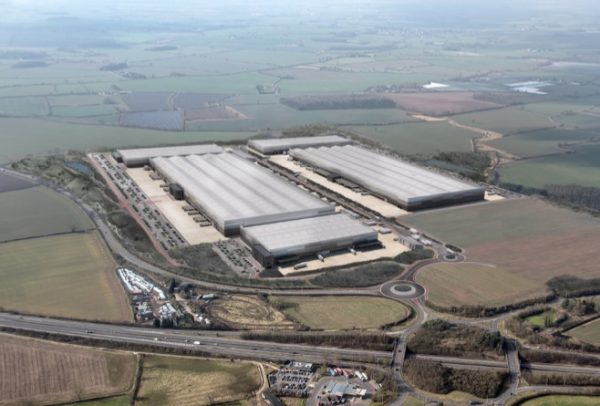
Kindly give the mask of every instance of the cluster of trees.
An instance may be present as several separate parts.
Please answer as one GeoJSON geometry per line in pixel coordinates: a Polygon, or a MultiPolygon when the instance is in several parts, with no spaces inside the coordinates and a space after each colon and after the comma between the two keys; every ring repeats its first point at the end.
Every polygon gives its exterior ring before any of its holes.
{"type": "Polygon", "coordinates": [[[458,369],[448,368],[437,362],[416,359],[412,358],[405,361],[403,372],[406,377],[416,386],[423,390],[435,393],[445,394],[455,391],[466,392],[482,398],[491,398],[497,396],[500,392],[503,386],[505,380],[508,376],[508,372],[478,370],[458,369]]]}
{"type": "Polygon", "coordinates": [[[367,333],[339,334],[329,334],[325,333],[315,334],[301,334],[281,332],[268,332],[262,333],[249,331],[242,334],[242,338],[248,340],[270,341],[274,342],[294,344],[307,344],[317,346],[331,346],[335,347],[364,349],[380,351],[392,351],[394,347],[394,338],[388,336],[384,333],[371,332],[367,333]]]}
{"type": "Polygon", "coordinates": [[[452,166],[446,168],[457,172],[463,176],[467,177],[475,181],[485,181],[487,177],[487,170],[492,164],[490,156],[486,153],[482,152],[443,152],[434,156],[433,159],[451,164],[452,166]]]}
{"type": "Polygon", "coordinates": [[[537,195],[546,198],[551,201],[559,204],[577,209],[585,210],[595,215],[600,214],[600,188],[594,187],[575,185],[546,185],[542,188],[525,187],[521,185],[508,183],[502,183],[501,186],[509,190],[528,195],[537,195]]]}
{"type": "Polygon", "coordinates": [[[600,212],[600,188],[576,185],[547,185],[545,189],[549,198],[558,203],[588,209],[596,212],[600,212]]]}
{"type": "MultiPolygon", "coordinates": [[[[574,342],[567,336],[560,333],[556,333],[552,335],[542,334],[535,328],[523,318],[518,315],[506,320],[505,325],[508,330],[521,339],[525,340],[530,343],[538,345],[544,345],[562,348],[563,349],[573,350],[589,352],[600,352],[600,347],[590,344],[581,342],[574,342]]],[[[574,326],[563,323],[562,328],[571,328],[574,326]]]]}
{"type": "Polygon", "coordinates": [[[372,95],[327,95],[325,96],[302,96],[290,98],[280,98],[281,103],[297,110],[325,110],[348,109],[367,109],[390,108],[395,108],[396,104],[390,99],[384,97],[372,95]]]}
{"type": "Polygon", "coordinates": [[[564,364],[568,364],[592,366],[600,366],[600,358],[572,352],[559,352],[529,349],[524,347],[519,349],[519,357],[526,362],[531,363],[541,363],[564,364]]]}
{"type": "Polygon", "coordinates": [[[525,380],[531,385],[558,385],[581,386],[600,386],[600,376],[579,374],[553,374],[533,373],[530,371],[524,371],[522,375],[525,380]]]}
{"type": "Polygon", "coordinates": [[[582,299],[574,299],[566,298],[561,305],[562,308],[571,313],[577,316],[584,316],[597,313],[598,310],[596,302],[594,300],[582,299]]]}
{"type": "Polygon", "coordinates": [[[411,338],[407,344],[408,349],[414,353],[448,356],[466,356],[481,357],[482,355],[495,356],[502,354],[503,349],[504,339],[498,332],[491,332],[485,329],[473,326],[455,324],[439,319],[425,322],[422,326],[411,338]]]}
{"type": "Polygon", "coordinates": [[[394,258],[395,261],[404,264],[411,264],[417,261],[433,258],[434,254],[433,250],[427,249],[412,249],[414,250],[407,251],[400,254],[394,258]]]}
{"type": "Polygon", "coordinates": [[[547,282],[547,286],[551,289],[558,295],[562,297],[571,298],[582,296],[587,296],[600,294],[600,278],[586,279],[581,279],[577,277],[568,275],[552,278],[547,282]]]}
{"type": "Polygon", "coordinates": [[[350,269],[344,269],[330,270],[322,273],[311,280],[312,284],[325,287],[361,287],[377,285],[387,281],[399,275],[402,271],[403,267],[395,262],[387,261],[379,261],[356,266],[350,269]]]}

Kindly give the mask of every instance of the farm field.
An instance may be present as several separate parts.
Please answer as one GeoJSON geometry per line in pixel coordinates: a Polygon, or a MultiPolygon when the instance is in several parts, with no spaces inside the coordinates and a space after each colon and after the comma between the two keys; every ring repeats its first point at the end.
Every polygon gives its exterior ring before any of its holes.
{"type": "MultiPolygon", "coordinates": [[[[132,386],[136,365],[136,356],[130,353],[94,349],[72,345],[61,344],[4,334],[0,334],[0,405],[28,404],[39,405],[65,403],[85,399],[117,395],[129,391],[132,386]]],[[[118,405],[113,403],[97,403],[99,404],[118,405]]]]}
{"type": "Polygon", "coordinates": [[[504,135],[520,132],[530,131],[538,129],[556,127],[548,117],[542,114],[527,111],[512,107],[507,108],[478,112],[464,114],[453,116],[454,120],[461,124],[485,129],[498,132],[504,135]]]}
{"type": "Polygon", "coordinates": [[[445,209],[404,217],[402,222],[437,238],[465,249],[469,261],[478,264],[473,266],[458,263],[445,265],[441,273],[438,265],[428,266],[421,270],[416,277],[429,288],[429,298],[436,304],[435,300],[448,304],[480,304],[487,294],[493,297],[496,304],[512,303],[516,297],[541,296],[547,292],[546,282],[553,277],[569,274],[583,279],[598,276],[594,256],[594,244],[600,237],[600,221],[590,216],[555,207],[534,199],[514,199],[445,209]],[[461,286],[448,279],[455,273],[460,276],[461,286]],[[495,293],[490,291],[491,286],[504,288],[495,293]],[[507,286],[503,280],[512,281],[512,287],[507,286]]]}
{"type": "Polygon", "coordinates": [[[584,142],[592,142],[598,136],[594,132],[585,130],[569,130],[552,128],[529,132],[516,134],[491,141],[485,143],[487,144],[523,158],[527,158],[567,152],[567,148],[561,146],[571,145],[584,142]]]}
{"type": "Polygon", "coordinates": [[[135,404],[142,406],[159,406],[166,405],[197,406],[239,401],[254,395],[261,385],[261,379],[258,367],[251,363],[239,361],[234,362],[193,358],[156,356],[147,356],[144,360],[144,370],[139,392],[135,404]]]}
{"type": "Polygon", "coordinates": [[[23,98],[0,98],[0,115],[5,116],[45,116],[49,114],[49,109],[48,104],[44,98],[40,97],[27,97],[23,98]]]}
{"type": "Polygon", "coordinates": [[[189,143],[196,142],[243,140],[249,137],[255,133],[243,132],[161,131],[155,130],[69,123],[29,118],[0,118],[0,126],[3,130],[3,139],[5,147],[0,150],[0,163],[4,163],[21,158],[29,154],[35,155],[40,154],[55,153],[69,149],[88,151],[106,148],[145,146],[189,143]]]}
{"type": "Polygon", "coordinates": [[[568,334],[576,338],[591,344],[600,345],[600,318],[593,321],[575,328],[575,329],[569,331],[568,334]]]}
{"type": "Polygon", "coordinates": [[[27,180],[1,172],[0,173],[0,193],[16,191],[30,188],[35,186],[36,184],[32,181],[27,180]]]}
{"type": "Polygon", "coordinates": [[[93,229],[94,225],[84,212],[74,203],[67,198],[44,186],[37,186],[30,188],[0,193],[0,242],[77,231],[83,231],[93,229]]]}
{"type": "Polygon", "coordinates": [[[238,295],[235,296],[219,298],[211,302],[208,311],[211,318],[215,318],[233,328],[242,329],[269,329],[273,328],[282,329],[289,329],[294,327],[294,323],[286,319],[285,315],[280,311],[274,308],[264,301],[254,296],[246,296],[238,295]]]}
{"type": "Polygon", "coordinates": [[[399,321],[409,315],[409,309],[400,303],[382,298],[358,297],[303,297],[273,296],[269,299],[276,307],[280,307],[287,316],[312,329],[335,330],[358,328],[367,329],[379,328],[384,325],[399,321]]]}
{"type": "Polygon", "coordinates": [[[131,321],[131,312],[127,297],[116,276],[114,262],[103,242],[96,233],[77,233],[58,236],[30,239],[0,244],[0,256],[2,260],[0,267],[0,278],[4,281],[0,286],[0,307],[28,313],[93,320],[120,321],[131,321]]]}
{"type": "Polygon", "coordinates": [[[411,93],[381,94],[385,97],[394,101],[398,107],[404,110],[432,116],[443,116],[463,113],[481,110],[492,109],[501,107],[500,105],[492,102],[476,99],[474,93],[462,92],[423,92],[419,93],[411,93]]]}
{"type": "Polygon", "coordinates": [[[278,129],[317,123],[326,123],[343,125],[392,123],[416,121],[401,110],[393,108],[385,109],[373,109],[321,110],[299,111],[280,104],[273,104],[265,105],[261,104],[233,105],[238,112],[244,115],[245,119],[235,120],[217,120],[193,122],[188,122],[187,130],[216,131],[257,131],[269,128],[278,129]]]}
{"type": "Polygon", "coordinates": [[[600,187],[600,144],[590,144],[574,147],[574,153],[549,156],[513,162],[500,167],[501,182],[519,184],[524,186],[541,188],[549,184],[577,184],[583,186],[589,186],[600,187]]]}
{"type": "Polygon", "coordinates": [[[532,281],[526,280],[497,267],[470,263],[463,263],[455,264],[447,263],[428,266],[417,274],[416,281],[428,288],[427,298],[435,304],[445,307],[450,307],[454,305],[488,305],[492,306],[505,303],[509,301],[516,302],[540,296],[539,285],[532,281]]]}
{"type": "Polygon", "coordinates": [[[434,154],[445,151],[455,151],[470,152],[472,149],[471,140],[476,134],[463,129],[457,128],[442,122],[418,122],[376,126],[353,126],[347,128],[356,133],[367,138],[385,145],[404,155],[430,154],[434,154]]]}
{"type": "Polygon", "coordinates": [[[542,396],[520,403],[520,406],[596,406],[600,401],[600,397],[596,396],[584,396],[562,395],[545,395],[547,396],[542,396]]]}

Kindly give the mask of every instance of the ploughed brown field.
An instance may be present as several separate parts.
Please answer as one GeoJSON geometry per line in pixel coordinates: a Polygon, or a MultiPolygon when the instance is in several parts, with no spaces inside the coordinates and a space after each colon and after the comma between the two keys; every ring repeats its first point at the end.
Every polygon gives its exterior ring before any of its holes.
{"type": "Polygon", "coordinates": [[[428,115],[439,116],[464,113],[474,111],[498,108],[502,106],[492,102],[476,99],[473,93],[467,92],[421,92],[417,93],[407,93],[385,94],[385,97],[394,101],[399,108],[411,112],[415,112],[428,115]]]}
{"type": "Polygon", "coordinates": [[[556,276],[571,275],[584,279],[598,277],[598,260],[596,255],[600,238],[600,220],[587,215],[552,206],[546,203],[531,199],[515,199],[446,209],[405,217],[403,221],[445,242],[456,245],[466,250],[468,263],[440,264],[427,267],[419,272],[416,279],[428,288],[429,300],[436,304],[444,306],[461,305],[492,305],[505,304],[540,296],[549,292],[545,282],[556,276]]]}
{"type": "Polygon", "coordinates": [[[71,345],[55,343],[3,334],[0,334],[0,405],[10,405],[21,404],[36,405],[59,404],[93,398],[106,397],[124,393],[131,389],[136,366],[136,356],[130,353],[100,350],[71,345]]]}

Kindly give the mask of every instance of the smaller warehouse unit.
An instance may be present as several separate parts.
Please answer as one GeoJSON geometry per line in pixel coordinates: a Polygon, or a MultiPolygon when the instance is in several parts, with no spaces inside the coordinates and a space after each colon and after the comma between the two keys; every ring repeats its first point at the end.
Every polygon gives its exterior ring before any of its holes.
{"type": "Polygon", "coordinates": [[[289,264],[317,254],[346,250],[353,248],[358,250],[370,248],[381,247],[377,237],[377,232],[344,214],[335,214],[323,216],[241,228],[241,237],[252,250],[254,257],[264,266],[268,268],[278,264],[289,264]]]}
{"type": "Polygon", "coordinates": [[[325,136],[303,137],[282,138],[260,139],[250,140],[247,145],[254,150],[266,155],[279,154],[286,152],[293,148],[304,148],[308,147],[342,145],[350,144],[351,140],[338,135],[329,135],[325,136]]]}
{"type": "Polygon", "coordinates": [[[166,147],[149,148],[127,149],[121,149],[116,151],[113,155],[117,162],[122,162],[128,167],[137,167],[150,164],[150,158],[197,155],[220,153],[224,151],[223,148],[215,144],[199,144],[197,145],[174,146],[166,147]]]}
{"type": "Polygon", "coordinates": [[[336,182],[350,185],[357,185],[386,200],[406,210],[415,210],[483,200],[486,189],[418,166],[399,159],[392,158],[363,148],[351,145],[340,146],[299,149],[292,149],[289,153],[291,157],[321,170],[327,171],[332,178],[336,178],[336,182]],[[343,178],[342,182],[335,177],[343,178]]]}

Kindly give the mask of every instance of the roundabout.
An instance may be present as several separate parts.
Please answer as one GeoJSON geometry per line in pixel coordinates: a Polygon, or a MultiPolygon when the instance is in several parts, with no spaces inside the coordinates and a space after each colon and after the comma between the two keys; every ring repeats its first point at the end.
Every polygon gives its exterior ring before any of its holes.
{"type": "Polygon", "coordinates": [[[410,281],[391,281],[381,286],[381,292],[384,296],[391,297],[397,299],[412,299],[417,298],[421,296],[425,293],[425,289],[420,285],[414,282],[410,281]]]}

